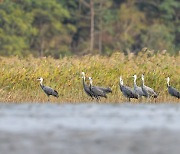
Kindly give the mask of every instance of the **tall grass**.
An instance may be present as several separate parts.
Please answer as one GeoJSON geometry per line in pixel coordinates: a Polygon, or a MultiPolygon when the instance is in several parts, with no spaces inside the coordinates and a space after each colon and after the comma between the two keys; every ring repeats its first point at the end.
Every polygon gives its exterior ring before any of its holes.
{"type": "MultiPolygon", "coordinates": [[[[110,102],[114,103],[127,101],[122,95],[119,89],[119,76],[122,75],[125,85],[133,86],[133,80],[132,75],[136,73],[138,77],[137,84],[141,86],[141,81],[140,77],[143,72],[145,75],[145,84],[155,89],[159,94],[158,102],[178,101],[178,100],[169,96],[167,92],[166,79],[168,75],[171,79],[171,84],[180,90],[180,56],[171,56],[167,54],[161,55],[162,54],[150,55],[141,53],[137,56],[132,55],[130,56],[126,56],[121,53],[114,53],[111,57],[97,56],[70,57],[66,57],[62,59],[56,60],[50,57],[37,59],[32,57],[21,59],[16,57],[8,58],[0,57],[0,102],[47,102],[47,97],[41,89],[37,80],[38,77],[44,77],[44,84],[56,89],[60,95],[59,99],[51,97],[51,102],[87,102],[91,101],[83,91],[81,73],[83,71],[89,76],[93,77],[93,81],[94,85],[99,85],[111,87],[113,91],[113,93],[109,95],[108,99],[102,99],[101,102],[110,102]]],[[[135,103],[138,102],[136,99],[135,103]]]]}

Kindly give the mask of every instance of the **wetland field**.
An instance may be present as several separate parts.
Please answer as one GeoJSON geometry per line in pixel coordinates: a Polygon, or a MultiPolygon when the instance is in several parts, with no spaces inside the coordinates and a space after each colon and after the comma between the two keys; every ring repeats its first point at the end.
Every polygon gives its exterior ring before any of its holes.
{"type": "MultiPolygon", "coordinates": [[[[122,53],[116,52],[111,57],[103,56],[96,56],[68,57],[58,59],[54,59],[50,57],[46,58],[36,58],[30,57],[21,59],[17,57],[8,58],[0,57],[0,102],[15,102],[19,103],[24,102],[46,102],[49,100],[40,87],[37,78],[42,76],[44,79],[44,84],[57,90],[59,94],[59,98],[50,98],[50,102],[60,102],[58,103],[68,102],[72,103],[87,102],[91,101],[83,90],[81,72],[84,71],[87,77],[91,76],[93,79],[93,84],[99,86],[110,87],[113,92],[109,94],[107,99],[102,99],[99,103],[121,103],[127,100],[122,95],[119,88],[119,76],[122,75],[125,84],[133,88],[133,75],[137,74],[137,83],[140,87],[142,83],[141,78],[141,74],[145,73],[145,84],[153,88],[159,95],[156,102],[178,102],[178,100],[168,95],[167,89],[166,78],[171,77],[170,84],[180,90],[180,80],[179,76],[180,72],[180,55],[172,56],[168,54],[160,54],[141,53],[140,51],[138,55],[129,54],[131,55],[126,56],[122,53]]],[[[148,100],[144,99],[140,101],[153,103],[155,100],[148,100]]],[[[134,103],[139,103],[139,100],[135,100],[134,103]]],[[[88,80],[85,81],[89,84],[88,80]]]]}

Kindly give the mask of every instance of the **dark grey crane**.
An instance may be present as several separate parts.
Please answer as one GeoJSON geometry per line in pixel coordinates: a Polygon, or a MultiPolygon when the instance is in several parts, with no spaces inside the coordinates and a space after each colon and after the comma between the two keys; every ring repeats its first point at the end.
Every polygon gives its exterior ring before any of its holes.
{"type": "Polygon", "coordinates": [[[51,95],[58,98],[59,96],[57,91],[47,86],[43,85],[43,79],[41,76],[40,78],[36,79],[40,81],[40,86],[45,93],[48,97],[48,102],[49,100],[49,96],[51,95]]]}
{"type": "Polygon", "coordinates": [[[120,89],[124,96],[129,99],[129,102],[131,98],[138,99],[138,96],[133,89],[129,87],[124,85],[123,82],[123,80],[121,76],[120,77],[120,84],[119,82],[120,89]]]}
{"type": "MultiPolygon", "coordinates": [[[[98,89],[102,90],[105,94],[112,93],[112,92],[111,88],[107,87],[105,87],[93,86],[96,87],[98,89]]],[[[91,79],[92,81],[92,76],[91,79]]]]}
{"type": "Polygon", "coordinates": [[[150,97],[157,98],[158,96],[158,95],[153,89],[149,87],[144,84],[144,76],[142,73],[142,89],[145,95],[145,97],[150,98],[150,97]]]}
{"type": "Polygon", "coordinates": [[[112,91],[108,86],[107,88],[95,86],[107,94],[108,93],[112,93],[112,91]]]}
{"type": "Polygon", "coordinates": [[[89,77],[90,83],[90,89],[93,94],[93,95],[96,99],[100,99],[100,97],[108,98],[107,97],[107,95],[106,94],[110,92],[105,88],[100,87],[96,86],[93,86],[93,82],[91,77],[89,77]]]}
{"type": "Polygon", "coordinates": [[[167,80],[167,84],[168,92],[171,96],[177,97],[179,100],[180,96],[180,92],[176,89],[169,85],[171,84],[168,82],[170,82],[170,78],[168,76],[167,80]]]}
{"type": "Polygon", "coordinates": [[[136,82],[137,78],[137,77],[136,73],[134,76],[133,74],[134,80],[134,90],[135,92],[138,96],[140,99],[142,96],[146,96],[143,91],[142,88],[142,87],[137,86],[136,82]]]}
{"type": "Polygon", "coordinates": [[[84,72],[80,73],[82,74],[82,78],[83,86],[85,93],[93,99],[94,98],[93,94],[90,89],[90,86],[85,83],[85,78],[86,80],[85,73],[84,72]]]}
{"type": "MultiPolygon", "coordinates": [[[[105,93],[108,94],[108,93],[112,93],[112,92],[111,88],[107,87],[103,87],[95,86],[97,88],[101,90],[105,93]]],[[[92,78],[91,77],[91,79],[92,79],[92,78]]]]}

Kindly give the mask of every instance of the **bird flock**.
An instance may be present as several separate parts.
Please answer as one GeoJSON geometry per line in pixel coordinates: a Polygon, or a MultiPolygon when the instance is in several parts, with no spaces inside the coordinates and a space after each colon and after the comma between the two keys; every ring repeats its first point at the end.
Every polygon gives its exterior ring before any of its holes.
{"type": "MultiPolygon", "coordinates": [[[[120,90],[124,96],[125,97],[129,100],[127,101],[131,101],[131,99],[141,99],[142,97],[149,98],[156,98],[158,97],[158,93],[154,91],[155,90],[145,85],[144,73],[141,77],[142,81],[142,85],[140,86],[136,85],[137,75],[133,75],[132,77],[134,78],[134,87],[132,88],[128,86],[124,85],[123,80],[121,75],[119,79],[119,84],[120,90]]],[[[95,99],[98,101],[99,101],[101,97],[107,98],[107,94],[112,92],[111,88],[107,87],[101,87],[93,85],[93,82],[92,77],[88,77],[89,81],[89,84],[86,84],[86,77],[84,72],[82,72],[82,78],[83,88],[85,92],[91,99],[95,99]]],[[[41,76],[40,78],[36,79],[40,81],[40,86],[44,92],[48,97],[48,102],[49,100],[49,96],[51,95],[58,98],[59,96],[58,92],[52,88],[47,86],[43,85],[43,79],[41,76]]],[[[175,97],[179,99],[180,97],[180,92],[176,89],[170,85],[170,79],[171,78],[167,77],[167,84],[168,92],[170,95],[175,97]]]]}

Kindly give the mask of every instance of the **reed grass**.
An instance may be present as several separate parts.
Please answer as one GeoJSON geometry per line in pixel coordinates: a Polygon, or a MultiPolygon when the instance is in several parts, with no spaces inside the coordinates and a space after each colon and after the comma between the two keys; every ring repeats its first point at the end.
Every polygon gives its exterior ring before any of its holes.
{"type": "MultiPolygon", "coordinates": [[[[102,99],[101,102],[119,103],[127,101],[122,95],[119,89],[119,76],[122,75],[124,82],[124,84],[133,87],[133,79],[132,75],[137,74],[138,77],[137,84],[141,86],[141,81],[140,77],[143,72],[145,75],[145,84],[156,90],[160,94],[156,102],[178,102],[178,99],[169,96],[167,92],[166,79],[168,75],[171,79],[170,84],[180,90],[180,56],[171,56],[168,54],[156,54],[150,55],[146,53],[139,53],[137,56],[133,55],[126,56],[122,53],[118,52],[109,57],[96,55],[96,56],[68,57],[56,60],[50,57],[46,58],[36,58],[30,57],[22,59],[17,57],[6,58],[4,57],[0,57],[0,102],[19,102],[17,103],[25,102],[47,102],[48,98],[41,89],[37,80],[38,77],[44,77],[44,85],[47,85],[57,90],[60,96],[58,99],[53,97],[50,98],[51,102],[56,102],[60,103],[69,102],[73,103],[84,102],[89,102],[92,100],[83,92],[81,73],[83,71],[89,76],[93,77],[93,81],[94,85],[112,87],[113,93],[108,95],[108,99],[102,99]]],[[[153,103],[155,101],[144,99],[140,101],[153,103]]],[[[139,100],[134,100],[133,103],[139,103],[139,100]]]]}

